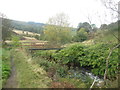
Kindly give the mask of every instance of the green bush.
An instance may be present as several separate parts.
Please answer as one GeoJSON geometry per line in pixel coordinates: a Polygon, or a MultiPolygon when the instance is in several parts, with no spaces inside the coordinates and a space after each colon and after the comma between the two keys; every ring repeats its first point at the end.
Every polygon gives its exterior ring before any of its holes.
{"type": "Polygon", "coordinates": [[[12,36],[12,43],[13,47],[19,47],[20,43],[19,40],[20,42],[20,37],[16,36],[12,36]]]}
{"type": "MultiPolygon", "coordinates": [[[[112,48],[117,44],[102,43],[100,44],[86,46],[82,44],[76,44],[68,47],[56,53],[51,51],[40,51],[35,53],[36,56],[41,56],[46,59],[47,59],[47,61],[43,61],[41,62],[42,66],[44,66],[46,68],[54,67],[60,75],[64,74],[65,71],[66,73],[66,69],[65,69],[59,65],[77,66],[82,67],[86,67],[91,69],[92,73],[96,75],[103,76],[106,68],[106,58],[108,57],[110,50],[110,48],[112,48]],[[53,64],[53,60],[54,58],[55,62],[53,64]],[[57,68],[58,67],[60,68],[57,68]]],[[[117,71],[118,65],[118,49],[115,49],[112,53],[112,54],[109,59],[108,72],[107,76],[109,79],[113,77],[113,78],[116,77],[117,73],[118,69],[117,71]]]]}
{"type": "Polygon", "coordinates": [[[42,57],[48,59],[50,59],[51,58],[53,53],[55,52],[53,51],[37,51],[33,53],[33,56],[38,57],[42,57]]]}
{"type": "Polygon", "coordinates": [[[10,52],[6,49],[2,49],[2,78],[3,82],[2,82],[3,84],[3,86],[10,75],[10,69],[11,71],[10,62],[10,52]]]}
{"type": "Polygon", "coordinates": [[[7,79],[10,75],[10,67],[5,64],[3,64],[2,67],[2,79],[7,79]]]}
{"type": "Polygon", "coordinates": [[[78,58],[85,55],[84,52],[84,48],[87,48],[84,46],[79,44],[75,44],[77,45],[74,45],[62,50],[55,54],[53,54],[53,57],[60,63],[65,64],[72,63],[76,64],[80,62],[79,61],[78,58]]]}
{"type": "MultiPolygon", "coordinates": [[[[110,44],[100,43],[102,44],[98,44],[89,46],[85,46],[78,44],[74,45],[62,50],[59,52],[55,54],[53,54],[53,56],[56,60],[58,62],[63,64],[67,64],[68,65],[69,63],[73,63],[75,65],[73,66],[78,65],[81,67],[90,67],[93,73],[93,74],[103,76],[105,71],[106,65],[106,59],[109,54],[110,50],[109,48],[111,48],[115,46],[115,44],[110,44]]],[[[112,53],[112,54],[109,59],[108,73],[107,77],[109,78],[114,77],[117,75],[117,71],[118,65],[117,66],[118,60],[118,49],[115,49],[112,53]]]]}
{"type": "MultiPolygon", "coordinates": [[[[105,71],[106,65],[106,58],[107,58],[110,51],[109,47],[111,47],[111,45],[109,44],[98,44],[93,46],[92,46],[87,49],[87,50],[89,53],[87,56],[88,59],[86,59],[89,63],[89,65],[91,65],[93,69],[92,70],[92,71],[94,74],[103,76],[105,71]]],[[[117,67],[118,59],[118,53],[117,49],[115,50],[114,50],[111,56],[110,55],[108,70],[108,78],[114,77],[117,72],[117,69],[118,65],[117,67]]]]}
{"type": "Polygon", "coordinates": [[[61,66],[59,63],[57,63],[54,61],[52,56],[53,56],[53,54],[55,51],[53,51],[51,50],[51,51],[36,51],[36,52],[35,51],[33,55],[34,57],[37,57],[42,59],[38,59],[37,63],[39,63],[40,67],[43,67],[44,70],[49,71],[49,69],[51,69],[52,68],[55,69],[55,70],[59,76],[63,77],[66,76],[67,73],[67,67],[66,66],[61,66]],[[41,57],[42,57],[42,58],[41,57]]]}
{"type": "Polygon", "coordinates": [[[73,41],[78,42],[82,42],[88,39],[88,34],[85,28],[82,28],[78,31],[77,32],[76,36],[73,37],[73,41]]]}

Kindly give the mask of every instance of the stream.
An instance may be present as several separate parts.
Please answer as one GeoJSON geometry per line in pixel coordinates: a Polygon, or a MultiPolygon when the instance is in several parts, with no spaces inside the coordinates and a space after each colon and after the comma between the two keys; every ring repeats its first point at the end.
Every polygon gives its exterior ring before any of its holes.
{"type": "Polygon", "coordinates": [[[96,85],[98,86],[102,85],[100,84],[104,82],[103,78],[101,78],[97,76],[96,76],[89,71],[90,70],[86,70],[83,68],[74,68],[73,70],[73,68],[69,70],[68,71],[69,74],[67,75],[69,79],[70,78],[76,78],[82,80],[84,82],[93,81],[95,78],[96,85]]]}

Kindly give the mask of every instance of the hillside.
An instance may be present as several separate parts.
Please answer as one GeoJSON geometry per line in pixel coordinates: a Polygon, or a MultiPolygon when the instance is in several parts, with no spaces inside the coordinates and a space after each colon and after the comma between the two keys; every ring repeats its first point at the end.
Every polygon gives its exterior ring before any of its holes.
{"type": "Polygon", "coordinates": [[[40,36],[40,34],[32,32],[26,31],[23,32],[22,30],[18,30],[14,29],[13,32],[15,32],[17,34],[22,35],[26,35],[27,34],[33,36],[37,35],[40,36]]]}
{"type": "Polygon", "coordinates": [[[37,33],[41,33],[42,29],[43,31],[43,26],[46,24],[42,23],[30,22],[25,22],[21,21],[11,20],[12,27],[15,29],[25,31],[33,32],[37,33]]]}

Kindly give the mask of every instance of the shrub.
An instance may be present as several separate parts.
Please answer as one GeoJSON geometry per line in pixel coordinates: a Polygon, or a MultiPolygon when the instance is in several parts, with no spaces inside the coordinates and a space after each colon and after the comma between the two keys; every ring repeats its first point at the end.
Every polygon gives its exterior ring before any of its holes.
{"type": "MultiPolygon", "coordinates": [[[[46,51],[38,52],[37,56],[38,55],[39,57],[39,55],[43,57],[48,59],[47,61],[44,61],[41,63],[44,67],[48,68],[50,67],[54,67],[59,74],[65,76],[66,70],[63,66],[63,65],[73,66],[86,67],[90,69],[91,69],[92,73],[96,75],[103,76],[106,68],[106,59],[109,54],[110,50],[110,48],[111,48],[116,44],[102,43],[100,44],[86,46],[81,44],[77,44],[73,45],[61,50],[62,51],[57,52],[57,53],[49,51],[50,52],[46,51]],[[54,64],[53,62],[47,62],[49,61],[52,61],[52,59],[55,59],[55,60],[54,64]],[[51,57],[53,58],[50,60],[49,58],[51,57]],[[60,66],[61,64],[62,66],[60,66]],[[57,68],[58,67],[60,68],[57,68]]],[[[107,76],[109,79],[114,78],[116,77],[118,69],[118,49],[115,49],[112,53],[112,54],[109,59],[108,71],[107,76]]]]}
{"type": "Polygon", "coordinates": [[[13,47],[18,47],[20,45],[20,41],[19,43],[20,38],[17,36],[12,36],[12,43],[13,47]]]}
{"type": "Polygon", "coordinates": [[[77,33],[77,35],[73,37],[73,41],[80,42],[84,41],[88,39],[88,34],[85,28],[81,28],[77,33]]]}
{"type": "Polygon", "coordinates": [[[3,86],[10,75],[10,69],[11,71],[10,62],[10,54],[8,50],[4,49],[2,49],[2,77],[3,83],[2,81],[3,84],[3,86]]]}
{"type": "MultiPolygon", "coordinates": [[[[103,76],[105,71],[106,65],[106,59],[109,54],[110,50],[109,48],[111,48],[116,44],[112,44],[100,43],[102,44],[98,44],[91,46],[93,45],[89,46],[85,46],[78,44],[74,45],[62,50],[59,52],[53,55],[53,56],[56,60],[58,62],[62,64],[70,65],[71,62],[74,66],[80,65],[78,66],[82,67],[90,67],[93,73],[93,74],[103,76]]],[[[118,60],[118,49],[115,49],[112,53],[112,54],[109,59],[108,73],[107,77],[110,79],[111,77],[115,77],[117,75],[117,71],[118,65],[117,66],[118,60]]]]}
{"type": "Polygon", "coordinates": [[[73,63],[74,65],[79,63],[78,57],[84,56],[84,50],[85,46],[78,44],[74,45],[73,45],[67,48],[62,50],[59,52],[55,54],[53,54],[53,57],[59,61],[57,62],[64,64],[68,64],[73,63]]]}

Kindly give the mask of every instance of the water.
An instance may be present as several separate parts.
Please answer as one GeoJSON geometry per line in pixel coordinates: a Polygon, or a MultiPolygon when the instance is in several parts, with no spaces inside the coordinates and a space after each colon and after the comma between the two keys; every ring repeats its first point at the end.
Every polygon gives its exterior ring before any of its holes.
{"type": "Polygon", "coordinates": [[[103,79],[98,77],[99,76],[96,76],[90,72],[84,69],[77,69],[79,68],[73,69],[73,68],[69,70],[68,71],[68,78],[76,78],[82,80],[84,82],[91,82],[95,79],[97,81],[94,81],[98,84],[96,85],[99,86],[101,82],[102,83],[103,83],[103,79]]]}

